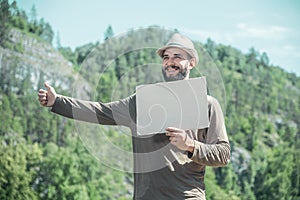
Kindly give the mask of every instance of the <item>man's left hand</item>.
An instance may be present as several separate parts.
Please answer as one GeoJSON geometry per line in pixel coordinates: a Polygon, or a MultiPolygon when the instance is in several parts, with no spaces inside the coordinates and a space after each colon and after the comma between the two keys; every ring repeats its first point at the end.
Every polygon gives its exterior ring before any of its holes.
{"type": "Polygon", "coordinates": [[[169,136],[170,143],[176,146],[178,149],[191,152],[192,154],[194,150],[194,141],[184,130],[173,127],[169,127],[167,128],[166,129],[166,136],[169,136]]]}

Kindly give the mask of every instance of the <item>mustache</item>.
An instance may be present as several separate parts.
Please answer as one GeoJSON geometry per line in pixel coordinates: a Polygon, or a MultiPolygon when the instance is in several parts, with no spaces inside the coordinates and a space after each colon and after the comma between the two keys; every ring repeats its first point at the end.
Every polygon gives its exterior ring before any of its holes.
{"type": "MultiPolygon", "coordinates": [[[[162,69],[163,76],[165,81],[170,82],[168,81],[173,81],[182,80],[186,77],[188,72],[187,73],[187,69],[182,69],[181,71],[181,68],[175,76],[168,76],[167,73],[167,69],[172,66],[167,67],[169,66],[166,66],[165,69],[162,69]]],[[[176,66],[175,67],[179,69],[181,67],[176,66]]]]}
{"type": "Polygon", "coordinates": [[[177,70],[178,70],[182,69],[178,66],[173,65],[171,66],[165,66],[164,69],[167,70],[170,68],[177,70]]]}

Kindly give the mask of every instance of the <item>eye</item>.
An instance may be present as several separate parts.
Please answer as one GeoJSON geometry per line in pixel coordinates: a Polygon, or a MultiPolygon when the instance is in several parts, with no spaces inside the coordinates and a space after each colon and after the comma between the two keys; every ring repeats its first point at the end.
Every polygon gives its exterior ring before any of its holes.
{"type": "Polygon", "coordinates": [[[164,57],[161,59],[166,60],[170,57],[166,56],[162,56],[164,57]]]}
{"type": "Polygon", "coordinates": [[[181,55],[180,54],[173,56],[177,59],[182,60],[186,59],[181,55]]]}

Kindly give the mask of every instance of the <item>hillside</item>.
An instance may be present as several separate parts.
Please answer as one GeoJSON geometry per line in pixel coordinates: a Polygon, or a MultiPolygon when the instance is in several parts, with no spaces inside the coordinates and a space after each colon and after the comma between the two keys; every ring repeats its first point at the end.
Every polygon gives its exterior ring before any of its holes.
{"type": "MultiPolygon", "coordinates": [[[[225,113],[228,132],[232,146],[232,157],[230,167],[214,169],[216,184],[221,187],[221,191],[208,189],[208,196],[213,199],[217,198],[217,194],[224,193],[224,199],[230,198],[235,199],[234,195],[242,199],[263,199],[296,198],[299,194],[299,159],[296,152],[299,148],[300,85],[298,76],[286,72],[278,66],[272,66],[266,53],[260,54],[252,47],[246,55],[232,47],[214,43],[210,38],[204,45],[196,41],[196,46],[200,55],[200,63],[193,72],[193,76],[206,75],[208,82],[208,89],[211,95],[215,96],[220,101],[225,113]],[[233,197],[225,196],[232,193],[233,197]]],[[[149,28],[128,33],[126,37],[114,38],[99,46],[87,58],[82,64],[82,72],[96,87],[94,95],[95,99],[113,100],[132,94],[136,85],[155,82],[160,80],[159,59],[155,54],[155,45],[162,43],[169,33],[157,27],[149,27],[149,28]],[[116,57],[110,64],[105,64],[105,61],[116,57]],[[100,78],[93,78],[96,73],[100,78]],[[121,51],[125,49],[125,53],[121,51]]]]}
{"type": "MultiPolygon", "coordinates": [[[[78,123],[51,113],[45,108],[41,108],[37,100],[37,88],[43,88],[43,81],[51,83],[59,93],[80,98],[108,102],[133,94],[136,85],[161,81],[160,59],[155,52],[156,48],[161,46],[174,31],[155,26],[137,30],[130,30],[127,34],[116,37],[109,36],[103,44],[89,43],[72,51],[67,47],[54,48],[34,31],[14,25],[0,48],[0,165],[0,199],[132,199],[132,176],[130,172],[132,159],[126,152],[131,152],[131,140],[127,129],[78,123]],[[120,157],[118,149],[124,152],[120,157]],[[115,147],[112,152],[110,147],[115,147]]],[[[220,44],[208,39],[206,43],[195,42],[200,58],[200,63],[192,73],[192,77],[203,75],[207,76],[209,93],[220,101],[225,114],[227,130],[232,149],[231,163],[225,168],[208,168],[206,174],[207,199],[300,199],[300,160],[298,155],[300,144],[299,138],[300,130],[300,78],[294,74],[285,72],[280,66],[272,66],[266,53],[259,54],[253,47],[245,54],[233,47],[220,44]]]]}

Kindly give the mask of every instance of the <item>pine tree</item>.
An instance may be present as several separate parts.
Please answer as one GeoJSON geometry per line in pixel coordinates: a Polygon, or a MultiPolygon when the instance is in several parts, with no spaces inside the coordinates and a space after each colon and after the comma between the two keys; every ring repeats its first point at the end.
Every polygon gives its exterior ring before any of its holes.
{"type": "Polygon", "coordinates": [[[10,22],[11,18],[10,7],[8,0],[0,0],[0,46],[5,47],[5,45],[9,37],[10,27],[10,22]]]}
{"type": "Polygon", "coordinates": [[[104,40],[108,40],[108,39],[113,37],[114,34],[113,31],[112,27],[113,26],[109,25],[104,34],[104,40]]]}

